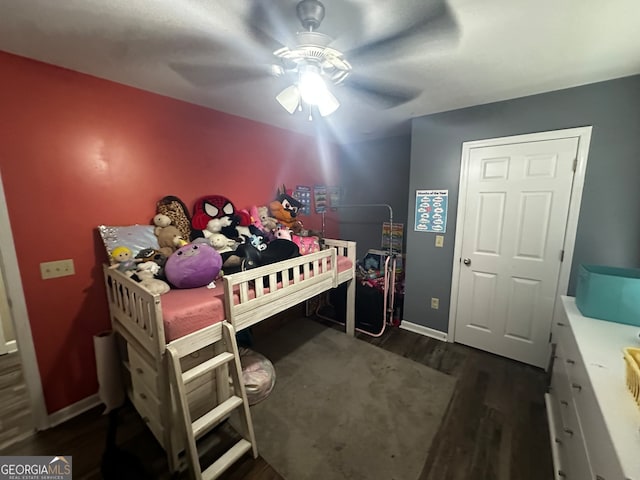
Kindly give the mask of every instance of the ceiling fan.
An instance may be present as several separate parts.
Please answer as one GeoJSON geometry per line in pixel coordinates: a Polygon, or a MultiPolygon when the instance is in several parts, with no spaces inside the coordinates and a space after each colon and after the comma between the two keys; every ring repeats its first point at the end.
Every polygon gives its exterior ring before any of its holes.
{"type": "Polygon", "coordinates": [[[294,48],[283,47],[273,52],[274,56],[280,60],[279,64],[274,66],[274,74],[279,76],[290,75],[294,77],[294,83],[282,90],[275,98],[285,110],[292,114],[297,110],[303,110],[303,105],[309,106],[309,118],[312,118],[311,108],[315,106],[323,117],[331,114],[341,105],[326,84],[339,85],[348,77],[352,70],[352,66],[345,58],[344,54],[338,50],[330,47],[332,38],[325,34],[317,31],[325,15],[324,5],[318,0],[301,0],[296,7],[297,16],[304,30],[297,33],[297,44],[294,48]]]}
{"type": "MultiPolygon", "coordinates": [[[[246,24],[260,50],[271,47],[268,56],[268,69],[254,63],[216,68],[205,68],[201,65],[174,63],[171,67],[193,83],[201,86],[213,80],[235,83],[271,75],[285,80],[290,83],[276,95],[276,101],[288,112],[307,111],[311,120],[316,113],[324,118],[339,109],[340,103],[335,94],[338,86],[345,90],[345,95],[361,98],[379,108],[391,108],[408,102],[420,95],[422,89],[401,86],[396,82],[381,81],[375,64],[382,59],[396,61],[406,54],[426,49],[432,40],[458,38],[458,26],[445,0],[420,0],[404,3],[403,8],[395,1],[386,2],[389,9],[406,8],[407,14],[389,28],[373,28],[364,40],[357,38],[368,14],[379,8],[384,15],[384,2],[375,2],[375,9],[367,1],[343,0],[333,5],[340,6],[344,18],[330,18],[335,31],[336,23],[341,24],[337,32],[339,37],[350,37],[350,41],[340,43],[319,30],[325,15],[325,7],[320,0],[299,0],[294,9],[302,28],[293,38],[287,19],[293,16],[291,1],[252,0],[246,24]]],[[[395,20],[398,12],[394,10],[393,15],[395,20]]]]}
{"type": "MultiPolygon", "coordinates": [[[[292,83],[275,97],[279,104],[291,114],[308,109],[310,120],[314,110],[324,117],[336,111],[341,104],[331,90],[334,86],[345,85],[362,94],[372,97],[387,108],[400,105],[414,99],[421,93],[418,89],[404,88],[372,82],[354,73],[352,65],[347,58],[351,56],[356,57],[367,56],[370,62],[377,51],[398,47],[404,41],[427,27],[443,30],[448,34],[457,33],[457,26],[444,0],[427,0],[428,8],[409,25],[344,53],[333,46],[333,39],[318,30],[325,16],[325,7],[320,0],[300,0],[296,6],[296,15],[303,29],[296,34],[294,47],[283,46],[272,52],[278,62],[272,67],[272,72],[275,76],[288,77],[292,83]]],[[[393,53],[401,54],[401,50],[393,53]]]]}

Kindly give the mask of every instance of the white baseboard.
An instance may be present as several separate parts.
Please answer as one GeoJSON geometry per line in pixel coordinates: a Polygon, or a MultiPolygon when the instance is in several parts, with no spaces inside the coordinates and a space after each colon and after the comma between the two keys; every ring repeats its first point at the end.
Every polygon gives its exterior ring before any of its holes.
{"type": "Polygon", "coordinates": [[[399,327],[406,330],[425,336],[437,339],[446,342],[447,340],[447,333],[414,323],[403,320],[402,321],[399,327]]]}
{"type": "Polygon", "coordinates": [[[49,422],[49,428],[54,427],[101,404],[98,394],[94,394],[53,413],[48,416],[49,422]]]}

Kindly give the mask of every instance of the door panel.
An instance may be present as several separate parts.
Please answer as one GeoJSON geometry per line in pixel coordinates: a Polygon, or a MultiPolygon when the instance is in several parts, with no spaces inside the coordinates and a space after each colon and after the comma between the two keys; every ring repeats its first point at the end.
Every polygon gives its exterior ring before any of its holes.
{"type": "Polygon", "coordinates": [[[456,323],[454,341],[538,366],[545,366],[549,333],[559,273],[573,178],[573,165],[577,154],[578,137],[476,148],[470,150],[467,180],[462,238],[461,259],[459,280],[456,323]]]}
{"type": "Polygon", "coordinates": [[[479,201],[478,216],[476,222],[476,239],[474,251],[479,253],[500,255],[500,242],[502,238],[502,231],[504,216],[504,207],[506,196],[504,192],[492,192],[479,195],[479,201]],[[480,228],[484,225],[492,225],[494,228],[480,228]]]}
{"type": "Polygon", "coordinates": [[[473,288],[472,307],[475,313],[474,317],[470,319],[471,321],[470,326],[482,329],[489,332],[491,331],[491,320],[493,316],[493,304],[492,300],[495,294],[496,286],[496,275],[482,272],[473,272],[473,288]]]}
{"type": "Polygon", "coordinates": [[[553,192],[525,192],[521,194],[519,211],[516,219],[517,225],[517,239],[514,255],[518,258],[524,260],[543,260],[547,241],[548,228],[550,219],[553,192]]]}

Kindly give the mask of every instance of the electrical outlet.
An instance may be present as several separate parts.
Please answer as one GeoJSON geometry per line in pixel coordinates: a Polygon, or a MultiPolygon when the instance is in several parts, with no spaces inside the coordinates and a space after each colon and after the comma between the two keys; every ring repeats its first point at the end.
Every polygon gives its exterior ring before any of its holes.
{"type": "Polygon", "coordinates": [[[44,262],[40,264],[41,275],[42,279],[48,279],[66,276],[74,275],[75,273],[74,264],[72,259],[66,259],[64,260],[55,261],[49,262],[44,262]]]}
{"type": "Polygon", "coordinates": [[[435,247],[437,247],[442,248],[444,244],[444,236],[442,235],[436,235],[435,238],[435,247]]]}
{"type": "Polygon", "coordinates": [[[431,308],[434,309],[439,309],[439,298],[432,297],[431,300],[431,308]]]}

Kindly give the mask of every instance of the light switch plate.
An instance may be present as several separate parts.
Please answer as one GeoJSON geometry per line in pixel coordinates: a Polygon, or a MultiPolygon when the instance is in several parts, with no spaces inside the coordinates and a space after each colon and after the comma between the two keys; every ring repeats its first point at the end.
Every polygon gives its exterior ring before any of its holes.
{"type": "Polygon", "coordinates": [[[443,247],[444,243],[444,236],[442,235],[436,235],[435,238],[435,247],[439,247],[439,248],[443,247]]]}
{"type": "Polygon", "coordinates": [[[431,300],[431,308],[434,309],[439,309],[439,298],[432,297],[431,300]]]}
{"type": "Polygon", "coordinates": [[[42,279],[48,279],[66,276],[74,275],[75,273],[74,264],[72,259],[66,259],[64,260],[55,261],[49,262],[44,262],[40,264],[41,275],[42,279]]]}

